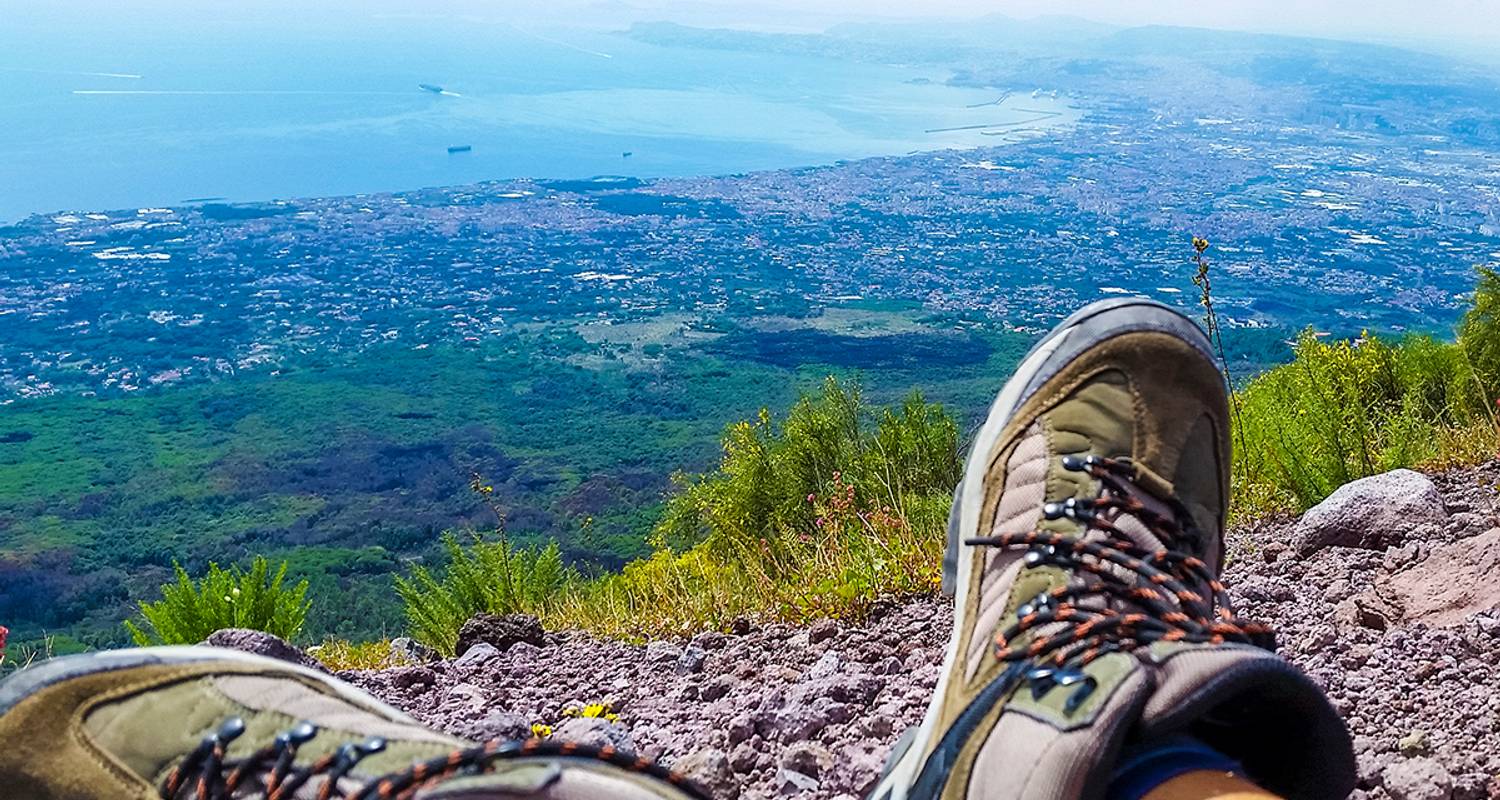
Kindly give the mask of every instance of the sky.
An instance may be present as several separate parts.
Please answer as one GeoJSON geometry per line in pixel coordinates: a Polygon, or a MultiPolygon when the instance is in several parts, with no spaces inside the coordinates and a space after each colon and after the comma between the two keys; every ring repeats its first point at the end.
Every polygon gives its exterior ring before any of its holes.
{"type": "Polygon", "coordinates": [[[1453,53],[1500,64],[1500,0],[242,0],[231,5],[184,0],[54,0],[41,4],[26,0],[0,0],[0,28],[8,23],[47,22],[49,29],[69,21],[96,23],[103,17],[129,22],[201,18],[220,15],[259,16],[308,21],[346,14],[450,15],[618,27],[634,21],[667,20],[696,25],[814,32],[846,20],[968,18],[994,13],[1024,18],[1047,14],[1071,15],[1119,25],[1166,24],[1371,41],[1453,53]]]}
{"type": "Polygon", "coordinates": [[[743,14],[754,8],[772,17],[781,12],[789,20],[819,17],[971,17],[994,13],[1026,18],[1046,14],[1062,14],[1122,25],[1165,24],[1417,44],[1440,48],[1449,45],[1461,49],[1490,48],[1500,52],[1500,0],[633,0],[629,5],[680,13],[713,7],[731,15],[737,6],[743,14]]]}

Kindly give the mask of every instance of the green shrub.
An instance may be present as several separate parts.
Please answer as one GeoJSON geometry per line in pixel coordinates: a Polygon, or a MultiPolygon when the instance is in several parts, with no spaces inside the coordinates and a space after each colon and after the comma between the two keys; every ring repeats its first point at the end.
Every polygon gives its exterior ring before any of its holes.
{"type": "Polygon", "coordinates": [[[454,655],[461,625],[479,612],[502,614],[520,612],[541,615],[578,577],[575,571],[564,565],[558,545],[554,542],[542,548],[517,548],[501,534],[497,541],[486,541],[476,534],[466,546],[452,532],[443,534],[442,545],[448,560],[442,573],[436,576],[423,565],[414,566],[409,577],[396,576],[395,587],[404,603],[411,636],[443,654],[454,655]]]}
{"type": "Polygon", "coordinates": [[[767,545],[777,557],[785,557],[786,534],[810,530],[817,516],[809,499],[851,486],[863,510],[902,505],[907,497],[950,493],[961,473],[957,424],[937,405],[927,403],[919,392],[912,392],[899,408],[874,415],[862,400],[859,386],[829,377],[818,395],[801,397],[779,427],[764,408],[756,420],[732,424],[722,437],[723,457],[717,470],[695,477],[676,476],[680,492],[670,497],[653,537],[657,546],[681,549],[701,544],[720,557],[758,557],[754,552],[767,545]]]}
{"type": "Polygon", "coordinates": [[[876,598],[931,593],[938,585],[949,500],[961,468],[957,423],[939,406],[928,403],[915,391],[895,409],[873,410],[862,399],[857,385],[829,378],[818,394],[801,397],[779,425],[765,409],[753,420],[730,425],[722,438],[723,456],[716,470],[693,477],[680,477],[653,536],[656,552],[615,573],[579,585],[550,610],[550,624],[585,628],[613,636],[683,635],[708,628],[723,628],[740,616],[799,622],[812,618],[859,616],[876,598]]]}
{"type": "Polygon", "coordinates": [[[1238,394],[1234,509],[1241,518],[1271,511],[1299,511],[1317,503],[1343,483],[1392,468],[1470,463],[1494,456],[1497,439],[1493,404],[1500,368],[1500,276],[1482,269],[1472,306],[1460,325],[1458,343],[1449,344],[1421,334],[1393,340],[1365,334],[1354,340],[1325,340],[1308,330],[1297,339],[1293,362],[1270,370],[1249,381],[1238,394]]]}
{"type": "Polygon", "coordinates": [[[226,570],[211,562],[207,574],[195,582],[180,565],[174,565],[177,581],[162,586],[162,600],[154,602],[141,602],[139,609],[149,631],[128,620],[124,624],[137,645],[200,643],[216,630],[227,628],[246,628],[267,632],[289,641],[301,630],[311,604],[306,598],[308,583],[303,581],[291,587],[285,586],[286,563],[282,562],[273,575],[266,558],[256,557],[247,572],[236,566],[226,570]]]}
{"type": "Polygon", "coordinates": [[[1476,389],[1483,399],[1500,398],[1500,272],[1481,266],[1475,269],[1478,277],[1476,289],[1470,306],[1458,326],[1458,343],[1466,359],[1474,370],[1477,385],[1476,389]]]}

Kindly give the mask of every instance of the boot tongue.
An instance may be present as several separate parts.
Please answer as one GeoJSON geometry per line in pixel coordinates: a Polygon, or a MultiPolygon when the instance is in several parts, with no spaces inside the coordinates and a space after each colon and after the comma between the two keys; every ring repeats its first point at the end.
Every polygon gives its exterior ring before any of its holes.
{"type": "MultiPolygon", "coordinates": [[[[1144,522],[1141,515],[1122,511],[1112,511],[1104,517],[1123,533],[1132,542],[1142,548],[1151,551],[1175,547],[1178,543],[1165,540],[1144,522]]],[[[1140,489],[1134,481],[1123,481],[1120,496],[1127,501],[1138,503],[1145,508],[1145,516],[1160,519],[1171,519],[1175,517],[1175,512],[1169,504],[1140,489]]]]}

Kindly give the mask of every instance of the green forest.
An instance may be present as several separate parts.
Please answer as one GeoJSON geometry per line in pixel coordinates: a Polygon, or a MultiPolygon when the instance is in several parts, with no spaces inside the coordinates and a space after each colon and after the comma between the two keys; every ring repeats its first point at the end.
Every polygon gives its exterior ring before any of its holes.
{"type": "Polygon", "coordinates": [[[705,336],[668,343],[587,337],[567,325],[521,331],[471,346],[380,347],[353,357],[307,355],[271,371],[106,397],[61,396],[15,401],[0,416],[0,616],[22,643],[47,635],[59,651],[127,642],[120,620],[172,578],[174,562],[197,575],[210,563],[247,563],[254,554],[289,562],[289,579],[309,581],[316,603],[307,617],[306,635],[363,638],[393,635],[405,625],[390,579],[410,562],[437,555],[442,531],[492,527],[494,514],[468,488],[476,474],[491,485],[511,535],[520,543],[557,541],[566,560],[584,573],[613,569],[643,554],[675,474],[712,467],[724,426],[765,409],[783,409],[830,374],[859,380],[874,402],[893,400],[914,387],[972,417],[1030,342],[1026,334],[960,328],[923,318],[897,332],[838,333],[812,330],[705,336]]]}

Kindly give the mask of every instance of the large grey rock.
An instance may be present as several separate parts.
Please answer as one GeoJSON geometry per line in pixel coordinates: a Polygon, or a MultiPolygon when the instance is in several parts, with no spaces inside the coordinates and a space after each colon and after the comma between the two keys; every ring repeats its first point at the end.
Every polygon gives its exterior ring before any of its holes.
{"type": "Polygon", "coordinates": [[[1453,776],[1442,766],[1430,758],[1414,758],[1396,762],[1385,768],[1382,774],[1382,782],[1393,800],[1450,800],[1453,787],[1453,776]]]}
{"type": "Polygon", "coordinates": [[[626,753],[636,753],[636,746],[625,725],[597,717],[575,717],[565,721],[554,730],[553,737],[559,741],[576,743],[593,747],[613,746],[616,750],[626,753]]]}
{"type": "Polygon", "coordinates": [[[814,679],[826,678],[838,674],[842,665],[842,661],[836,652],[827,652],[808,669],[807,677],[814,679]]]}
{"type": "Polygon", "coordinates": [[[1437,487],[1428,477],[1411,470],[1399,469],[1354,481],[1339,488],[1325,500],[1307,511],[1298,522],[1292,535],[1298,553],[1304,555],[1329,546],[1353,547],[1376,550],[1399,544],[1412,529],[1424,527],[1440,528],[1447,518],[1447,513],[1437,487]]]}
{"type": "Polygon", "coordinates": [[[493,709],[481,716],[475,715],[460,717],[452,727],[452,732],[476,741],[485,741],[496,739],[507,741],[528,738],[531,734],[531,726],[529,720],[524,716],[500,709],[493,709]]]}
{"type": "Polygon", "coordinates": [[[466,621],[460,629],[456,651],[462,654],[476,644],[483,642],[491,645],[500,651],[505,651],[515,643],[525,642],[538,647],[546,646],[545,633],[538,619],[532,616],[523,614],[511,614],[499,615],[480,613],[466,621]]]}
{"type": "Polygon", "coordinates": [[[257,630],[232,628],[218,630],[208,636],[204,641],[206,645],[231,649],[263,656],[322,671],[326,671],[319,662],[277,636],[257,630]]]}

